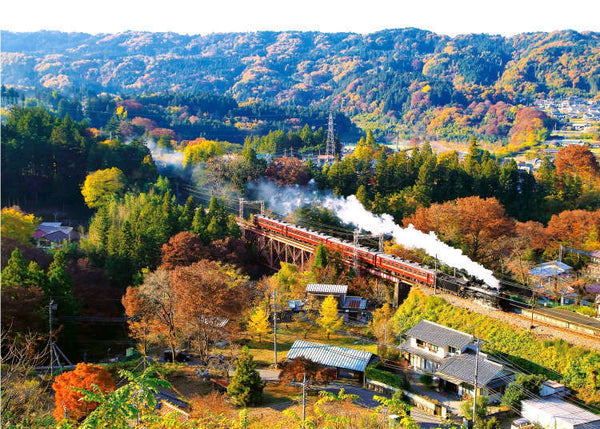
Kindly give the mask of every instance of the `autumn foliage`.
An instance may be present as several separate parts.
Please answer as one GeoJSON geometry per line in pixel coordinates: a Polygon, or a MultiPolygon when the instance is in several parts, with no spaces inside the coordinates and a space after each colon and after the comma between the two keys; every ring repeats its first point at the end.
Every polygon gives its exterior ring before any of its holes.
{"type": "Polygon", "coordinates": [[[74,389],[83,389],[93,391],[95,384],[103,392],[114,391],[116,387],[114,379],[107,370],[97,365],[83,363],[79,363],[73,371],[66,372],[56,377],[52,386],[55,393],[55,407],[54,416],[57,421],[68,419],[74,421],[79,421],[84,418],[97,407],[97,403],[80,400],[84,395],[74,389]]]}
{"type": "Polygon", "coordinates": [[[433,231],[445,241],[450,242],[461,247],[470,258],[480,261],[491,260],[494,253],[502,243],[502,239],[514,233],[514,221],[505,214],[504,208],[496,198],[483,199],[476,196],[459,199],[440,204],[432,204],[429,208],[422,207],[418,209],[414,215],[404,219],[404,225],[412,224],[416,228],[426,233],[433,231]]]}
{"type": "Polygon", "coordinates": [[[264,176],[282,185],[294,185],[292,184],[306,185],[310,179],[310,173],[307,167],[300,159],[291,157],[283,157],[274,160],[267,169],[264,176]]]}
{"type": "Polygon", "coordinates": [[[18,243],[25,244],[30,241],[36,227],[40,223],[40,219],[31,214],[24,213],[18,206],[14,206],[10,207],[4,207],[1,211],[1,233],[3,237],[9,237],[15,239],[18,243]]]}
{"type": "Polygon", "coordinates": [[[304,378],[306,374],[306,380],[312,383],[326,383],[336,378],[335,371],[325,366],[310,360],[302,356],[300,356],[281,364],[282,371],[279,376],[280,380],[287,383],[292,382],[302,382],[304,378]]]}
{"type": "Polygon", "coordinates": [[[590,185],[596,183],[600,178],[600,168],[597,160],[593,153],[587,147],[578,145],[569,145],[558,152],[555,163],[557,176],[562,177],[565,175],[575,176],[579,176],[586,184],[590,185]]]}
{"type": "Polygon", "coordinates": [[[186,231],[177,234],[170,238],[169,241],[162,246],[161,255],[162,268],[169,270],[173,269],[178,266],[186,266],[196,262],[206,256],[207,252],[200,237],[192,233],[186,231]]]}
{"type": "Polygon", "coordinates": [[[565,245],[592,251],[597,250],[600,246],[600,210],[593,211],[579,210],[571,210],[569,211],[564,211],[557,215],[552,216],[547,228],[547,233],[555,243],[565,244],[565,245]]]}

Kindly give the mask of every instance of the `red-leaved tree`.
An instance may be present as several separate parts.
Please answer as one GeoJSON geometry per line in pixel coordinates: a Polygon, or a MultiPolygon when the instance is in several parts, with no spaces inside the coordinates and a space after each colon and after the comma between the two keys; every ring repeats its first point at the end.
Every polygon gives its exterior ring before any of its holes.
{"type": "Polygon", "coordinates": [[[97,407],[97,403],[81,400],[83,394],[75,390],[77,388],[93,391],[92,385],[97,385],[102,392],[114,391],[116,387],[114,379],[108,371],[97,365],[83,363],[79,363],[73,371],[66,372],[56,377],[52,386],[55,393],[55,409],[53,414],[56,420],[59,421],[66,419],[73,421],[80,421],[83,419],[97,407]]]}

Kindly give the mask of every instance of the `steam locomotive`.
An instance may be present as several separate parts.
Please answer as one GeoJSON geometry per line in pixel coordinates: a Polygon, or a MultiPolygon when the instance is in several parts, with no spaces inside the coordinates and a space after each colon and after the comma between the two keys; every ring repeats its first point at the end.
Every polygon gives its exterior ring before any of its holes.
{"type": "Polygon", "coordinates": [[[466,276],[455,277],[422,264],[378,251],[361,245],[355,245],[347,241],[263,215],[254,215],[254,223],[256,227],[281,236],[288,237],[315,246],[322,244],[331,251],[339,253],[342,257],[351,258],[356,257],[359,262],[375,268],[384,274],[390,275],[398,279],[435,288],[439,288],[461,297],[482,301],[486,304],[497,308],[499,304],[499,290],[490,287],[479,280],[467,278],[466,276]]]}

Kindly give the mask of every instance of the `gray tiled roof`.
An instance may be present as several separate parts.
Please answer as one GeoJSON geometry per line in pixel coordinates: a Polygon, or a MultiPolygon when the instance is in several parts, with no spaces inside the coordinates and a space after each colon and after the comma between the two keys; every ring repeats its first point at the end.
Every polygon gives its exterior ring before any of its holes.
{"type": "Polygon", "coordinates": [[[442,347],[451,346],[461,351],[465,346],[474,341],[473,336],[426,320],[422,320],[417,324],[406,332],[406,336],[413,337],[426,342],[442,347]]]}
{"type": "Polygon", "coordinates": [[[306,292],[309,293],[334,294],[347,294],[348,285],[326,284],[308,284],[306,287],[306,292]]]}
{"type": "MultiPolygon", "coordinates": [[[[436,374],[443,378],[447,376],[473,385],[475,370],[475,351],[469,348],[465,353],[446,358],[442,364],[437,370],[436,374]]],[[[504,366],[498,363],[493,362],[487,359],[487,355],[480,352],[478,362],[478,370],[477,385],[481,387],[492,384],[497,387],[499,379],[503,379],[506,382],[501,384],[508,384],[513,378],[511,374],[505,370],[504,366]]]]}
{"type": "Polygon", "coordinates": [[[312,361],[323,365],[353,370],[364,371],[373,356],[373,353],[358,350],[323,344],[309,342],[301,340],[296,340],[287,354],[287,359],[292,359],[299,356],[302,356],[312,361]]]}
{"type": "Polygon", "coordinates": [[[399,350],[425,358],[425,359],[439,363],[443,362],[444,358],[443,358],[436,354],[423,349],[412,347],[409,339],[399,346],[399,350]]]}

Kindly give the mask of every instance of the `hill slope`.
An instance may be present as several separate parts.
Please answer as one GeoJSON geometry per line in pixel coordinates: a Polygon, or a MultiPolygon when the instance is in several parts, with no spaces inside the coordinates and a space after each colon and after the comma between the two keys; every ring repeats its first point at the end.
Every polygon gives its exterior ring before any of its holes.
{"type": "Polygon", "coordinates": [[[598,96],[600,84],[600,34],[591,32],[579,33],[571,31],[521,34],[510,38],[488,35],[463,35],[453,38],[418,29],[406,28],[363,35],[350,33],[282,32],[233,33],[192,36],[169,33],[130,32],[100,35],[52,32],[20,33],[3,32],[2,70],[4,84],[24,88],[46,87],[76,94],[107,92],[125,94],[149,93],[166,91],[209,92],[233,96],[239,103],[258,100],[270,103],[333,107],[365,122],[374,118],[414,125],[435,108],[450,105],[468,109],[471,103],[526,102],[538,94],[598,96]]]}

